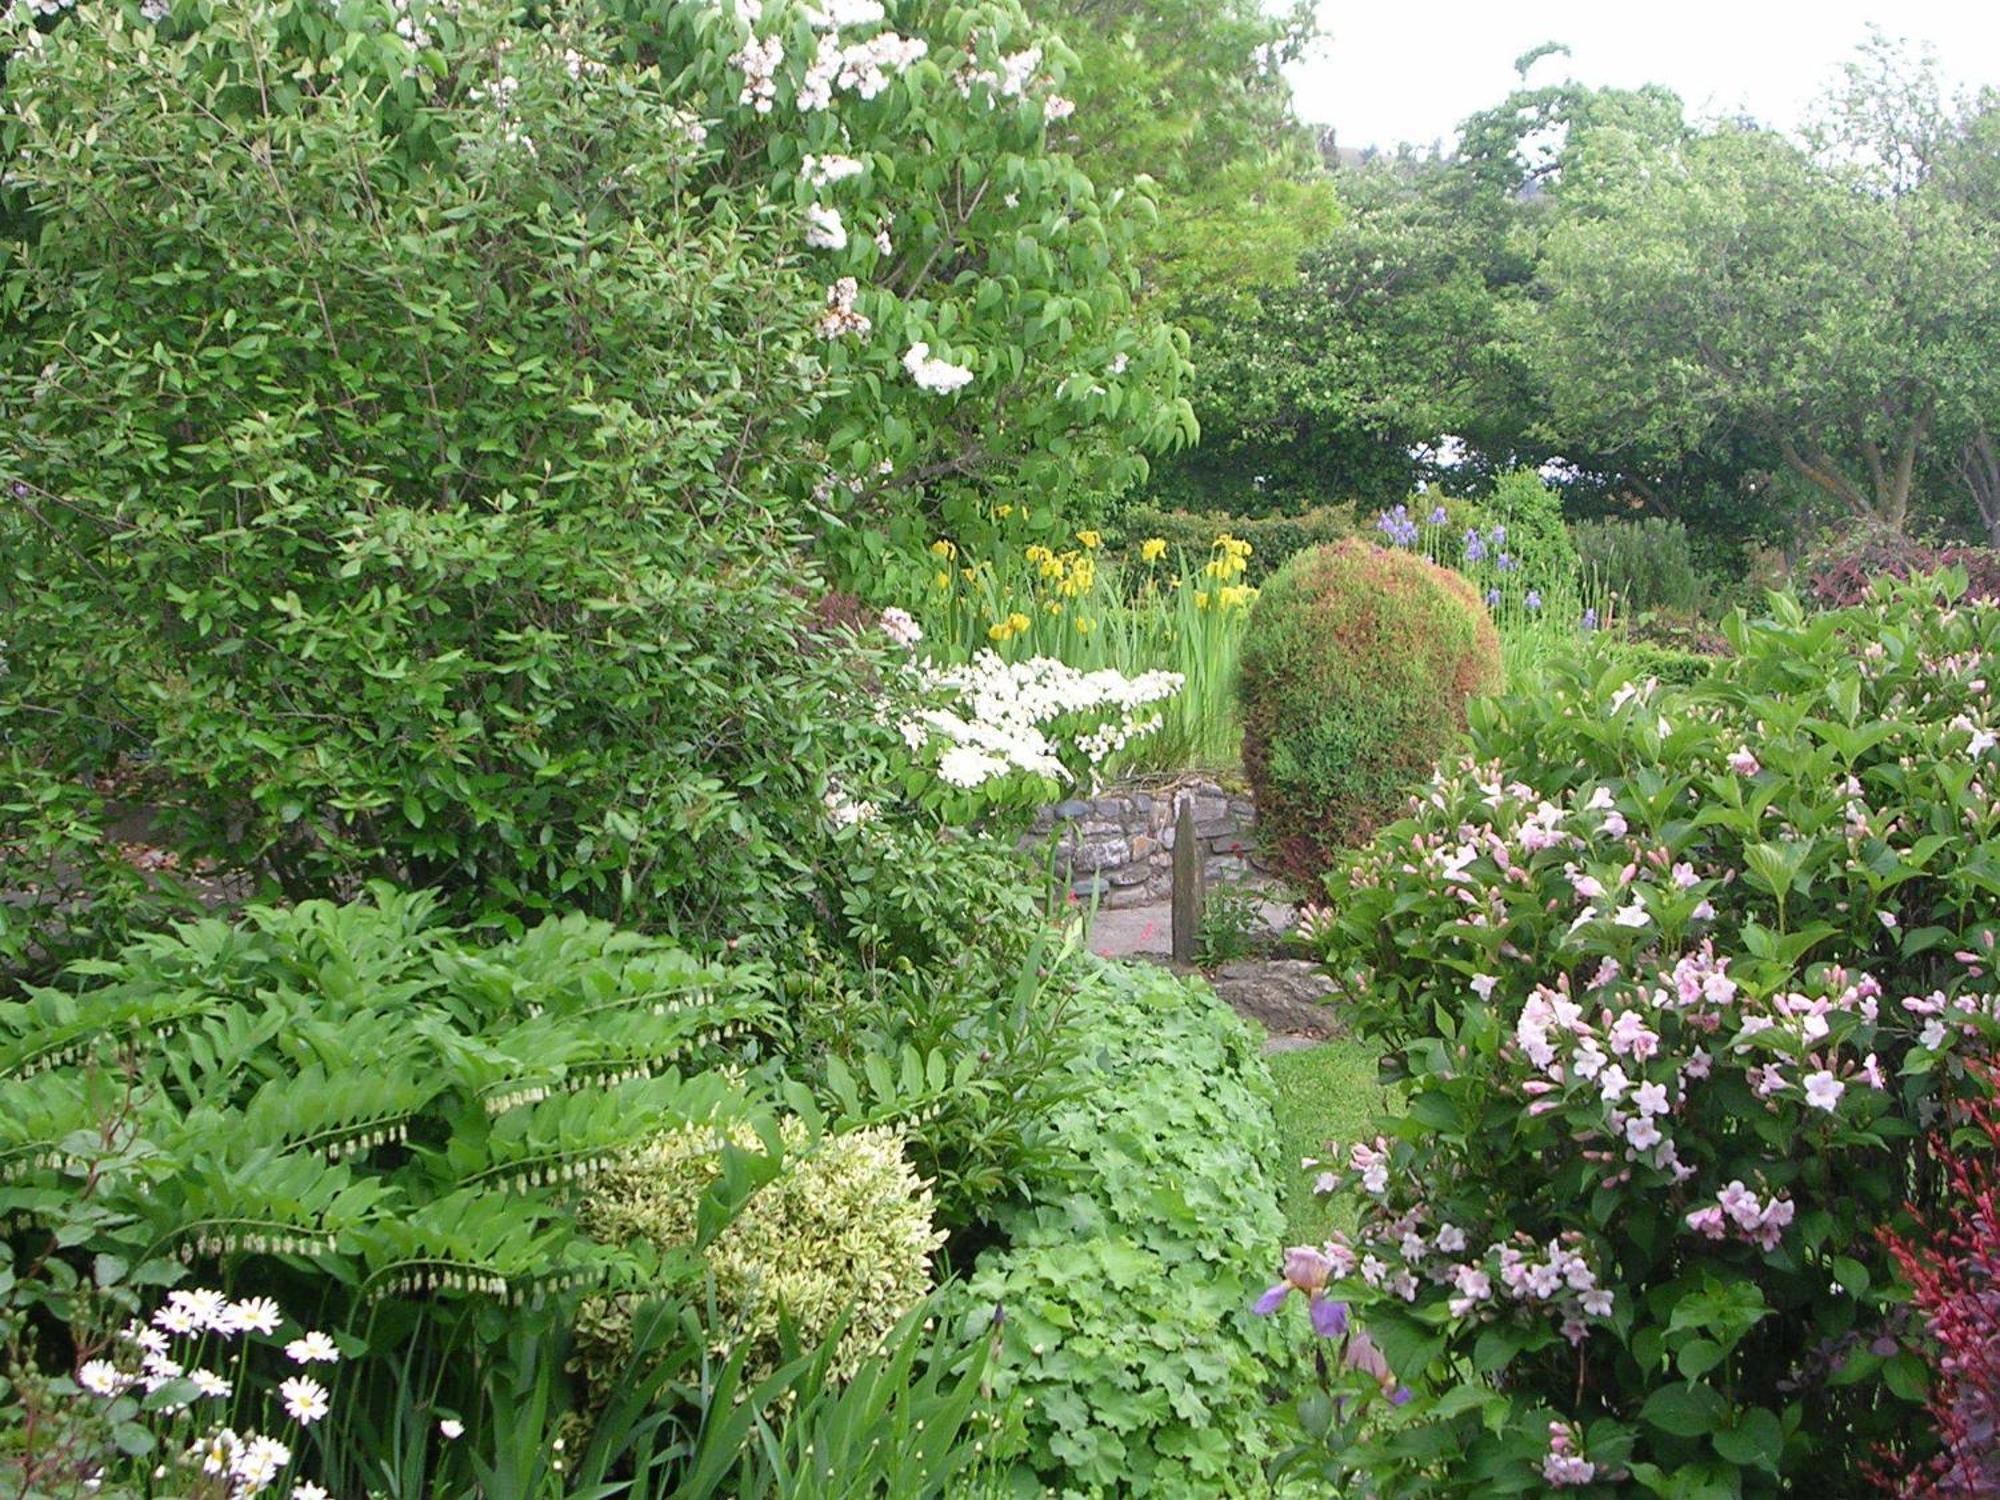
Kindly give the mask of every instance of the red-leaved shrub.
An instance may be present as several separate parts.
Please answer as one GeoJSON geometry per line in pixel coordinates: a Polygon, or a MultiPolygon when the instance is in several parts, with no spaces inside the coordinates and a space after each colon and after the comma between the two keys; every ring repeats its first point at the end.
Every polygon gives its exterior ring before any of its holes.
{"type": "Polygon", "coordinates": [[[1933,1134],[1933,1151],[1944,1172],[1950,1218],[1911,1236],[1884,1231],[1884,1240],[1914,1292],[1913,1302],[1930,1335],[1933,1378],[1928,1404],[1942,1451],[1917,1468],[1887,1477],[1883,1488],[1904,1500],[1958,1500],[2000,1495],[2000,1171],[2000,1111],[1987,1099],[1970,1105],[1960,1130],[1933,1134]]]}
{"type": "Polygon", "coordinates": [[[1841,609],[1867,602],[1875,579],[1886,576],[1902,580],[1923,576],[1954,566],[1964,569],[1968,579],[1967,600],[2000,602],[2000,551],[1978,547],[1935,548],[1887,528],[1855,528],[1806,561],[1804,568],[1806,591],[1821,606],[1841,609]]]}

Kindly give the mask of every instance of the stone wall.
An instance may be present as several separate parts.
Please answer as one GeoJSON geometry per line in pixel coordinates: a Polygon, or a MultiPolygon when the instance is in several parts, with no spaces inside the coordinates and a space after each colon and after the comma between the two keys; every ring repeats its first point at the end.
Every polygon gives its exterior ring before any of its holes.
{"type": "Polygon", "coordinates": [[[1230,792],[1210,780],[1192,779],[1173,783],[1109,787],[1093,798],[1068,800],[1038,811],[1027,843],[1045,857],[1053,850],[1054,871],[1081,900],[1098,900],[1103,907],[1126,907],[1166,899],[1170,892],[1175,825],[1182,803],[1191,803],[1208,885],[1264,882],[1267,876],[1255,852],[1252,831],[1254,805],[1246,794],[1230,792]]]}

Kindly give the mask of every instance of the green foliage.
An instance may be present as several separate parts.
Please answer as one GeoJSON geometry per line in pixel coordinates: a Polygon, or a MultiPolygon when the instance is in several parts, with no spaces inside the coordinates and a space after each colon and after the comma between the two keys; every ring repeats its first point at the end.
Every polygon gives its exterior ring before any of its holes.
{"type": "Polygon", "coordinates": [[[707,967],[670,947],[576,917],[547,922],[496,948],[473,948],[436,922],[432,900],[380,890],[366,903],[251,909],[238,927],[211,919],[134,942],[113,959],[77,965],[70,988],[41,988],[0,1007],[0,1068],[11,1104],[0,1127],[0,1206],[29,1234],[89,1181],[98,1217],[67,1244],[128,1259],[164,1256],[255,1265],[279,1289],[300,1275],[324,1305],[355,1311],[395,1294],[532,1300],[574,1283],[619,1286],[660,1280],[670,1253],[599,1245],[578,1228],[567,1195],[632,1143],[691,1121],[752,1119],[751,1100],[710,1069],[746,1057],[775,1022],[756,970],[707,967]]]}
{"type": "Polygon", "coordinates": [[[1273,1331],[1247,1312],[1264,1274],[1255,1246],[1283,1225],[1266,1167],[1276,1147],[1258,1036],[1203,987],[1146,967],[1109,964],[1079,975],[1071,1019],[1088,1041],[1066,1068],[1080,1091],[1054,1114],[1056,1131],[1084,1169],[1072,1185],[1042,1192],[998,1218],[1008,1243],[982,1256],[965,1288],[967,1331],[1001,1320],[1000,1352],[990,1372],[996,1395],[1022,1406],[1024,1429],[998,1457],[1014,1462],[1017,1480],[1071,1495],[1171,1496],[1228,1493],[1253,1485],[1266,1450],[1260,1356],[1277,1357],[1273,1331]]]}
{"type": "Polygon", "coordinates": [[[1264,928],[1262,909],[1264,894],[1260,888],[1241,885],[1220,885],[1205,892],[1196,942],[1196,962],[1205,970],[1213,970],[1246,957],[1255,951],[1259,934],[1264,928]]]}
{"type": "Polygon", "coordinates": [[[773,413],[817,410],[826,378],[798,309],[818,295],[787,254],[782,225],[755,196],[696,209],[695,152],[684,124],[628,72],[571,78],[557,44],[475,10],[453,25],[423,127],[450,155],[416,164],[383,154],[383,99],[361,67],[258,98],[235,80],[293,68],[288,9],[230,13],[179,42],[95,6],[9,65],[39,235],[21,251],[0,394],[11,436],[0,535],[13,648],[0,709],[19,753],[60,782],[119,772],[185,866],[245,872],[296,897],[336,893],[378,873],[442,890],[455,913],[511,919],[561,907],[661,926],[773,927],[810,884],[827,762],[842,755],[848,662],[803,647],[812,577],[768,496],[796,465],[773,413]],[[513,38],[511,114],[477,98],[494,46],[513,38]]]}
{"type": "Polygon", "coordinates": [[[1650,678],[1665,684],[1691,686],[1706,679],[1717,662],[1715,657],[1642,640],[1619,640],[1614,638],[1603,641],[1599,649],[1602,664],[1614,668],[1626,681],[1643,684],[1650,678]]]}
{"type": "Polygon", "coordinates": [[[2000,242],[1965,204],[1914,182],[1899,188],[1875,179],[1847,150],[1818,160],[1772,132],[1727,125],[1687,141],[1661,145],[1609,133],[1594,143],[1596,179],[1552,229],[1539,269],[1549,295],[1529,333],[1550,383],[1558,427],[1610,434],[1666,452],[1695,450],[1735,426],[1754,433],[1835,510],[1900,529],[1912,516],[1914,477],[1935,457],[1936,441],[1990,397],[1991,362],[1983,353],[2000,318],[1995,288],[2000,242]]]}
{"type": "MultiPolygon", "coordinates": [[[[870,1126],[813,1141],[804,1121],[789,1116],[780,1124],[786,1164],[702,1250],[719,1325],[713,1333],[721,1348],[743,1350],[743,1379],[754,1382],[773,1372],[782,1354],[781,1328],[790,1325],[807,1348],[828,1344],[828,1374],[844,1380],[930,1289],[931,1255],[943,1239],[931,1229],[931,1196],[904,1159],[904,1140],[896,1130],[870,1126]]],[[[578,1207],[579,1224],[595,1239],[617,1246],[637,1240],[664,1254],[696,1241],[703,1199],[721,1174],[723,1146],[755,1151],[758,1137],[746,1123],[722,1132],[697,1124],[648,1140],[592,1176],[578,1207]]],[[[583,1304],[577,1327],[600,1399],[631,1354],[633,1316],[648,1294],[638,1290],[583,1304]]]]}
{"type": "Polygon", "coordinates": [[[707,1393],[706,1416],[691,1457],[692,1476],[670,1492],[672,1500],[934,1500],[966,1493],[969,1476],[984,1465],[982,1437],[992,1421],[982,1387],[992,1346],[984,1337],[960,1337],[941,1321],[943,1298],[928,1299],[904,1317],[856,1367],[839,1369],[830,1354],[844,1342],[838,1325],[816,1351],[808,1350],[736,1399],[731,1361],[707,1393]]]}
{"type": "Polygon", "coordinates": [[[991,901],[992,888],[960,877],[945,860],[926,868],[941,890],[954,889],[963,902],[960,944],[922,965],[897,955],[871,966],[810,942],[799,944],[778,984],[799,1038],[784,1066],[810,1085],[821,1109],[842,1129],[893,1125],[907,1134],[911,1159],[934,1194],[937,1222],[955,1234],[978,1235],[997,1204],[1063,1175],[1067,1161],[1053,1137],[1049,1116],[1076,1087],[1065,1066],[1083,1043],[1068,1018],[1070,979],[1061,957],[1068,949],[1050,944],[1038,919],[1022,917],[1011,904],[1022,895],[1018,885],[991,901]]]}
{"type": "Polygon", "coordinates": [[[1555,1419],[1601,1482],[1656,1495],[1861,1491],[1878,1443],[1907,1439],[1923,1372],[1879,1232],[1937,1191],[1924,1133],[2000,1042],[1990,995],[1992,885],[2000,828],[1982,784],[1996,746],[1983,665],[2000,645],[2000,612],[1937,606],[1929,586],[1814,617],[1777,595],[1767,618],[1727,623],[1737,653],[1685,688],[1634,686],[1627,664],[1582,652],[1527,691],[1474,705],[1470,754],[1442,772],[1412,814],[1330,875],[1326,953],[1346,979],[1357,1024],[1396,1059],[1408,1106],[1351,1165],[1379,1170],[1352,1249],[1416,1278],[1412,1302],[1335,1278],[1417,1400],[1361,1430],[1320,1426],[1333,1470],[1361,1466],[1384,1495],[1480,1495],[1536,1485],[1555,1419]]]}
{"type": "Polygon", "coordinates": [[[1686,527],[1678,521],[1649,517],[1637,520],[1579,521],[1568,530],[1585,577],[1612,599],[1620,616],[1658,610],[1687,615],[1700,614],[1710,597],[1709,586],[1697,567],[1686,527]]]}
{"type": "Polygon", "coordinates": [[[1257,798],[1259,828],[1290,875],[1313,881],[1341,847],[1369,835],[1452,748],[1465,725],[1467,699],[1497,684],[1500,644],[1483,606],[1465,579],[1420,558],[1351,541],[1298,554],[1270,580],[1254,605],[1240,663],[1239,688],[1245,726],[1244,764],[1257,798]]]}
{"type": "Polygon", "coordinates": [[[973,1441],[992,1423],[980,1387],[989,1351],[986,1339],[959,1338],[938,1294],[923,1300],[858,1361],[835,1370],[845,1333],[837,1318],[817,1347],[802,1347],[793,1329],[781,1329],[782,1362],[760,1379],[748,1378],[749,1344],[717,1356],[700,1299],[652,1301],[634,1309],[632,1354],[587,1416],[573,1404],[563,1354],[568,1306],[514,1310],[463,1338],[437,1337],[427,1324],[392,1353],[354,1366],[356,1401],[385,1418],[379,1427],[359,1422],[323,1444],[324,1480],[333,1492],[409,1497],[475,1492],[509,1500],[558,1500],[616,1489],[639,1500],[708,1500],[824,1496],[934,1500],[979,1461],[973,1441]],[[446,1440],[433,1419],[446,1412],[465,1424],[462,1438],[446,1440]]]}
{"type": "Polygon", "coordinates": [[[1149,505],[1134,505],[1121,512],[1118,522],[1128,555],[1150,537],[1166,541],[1168,554],[1196,560],[1207,555],[1219,535],[1227,534],[1250,544],[1243,581],[1257,587],[1293,554],[1314,546],[1334,543],[1357,535],[1361,530],[1350,505],[1324,506],[1295,515],[1162,510],[1149,505]]]}
{"type": "Polygon", "coordinates": [[[1160,210],[1135,252],[1160,300],[1177,308],[1198,297],[1283,281],[1290,276],[1297,256],[1338,214],[1332,186],[1320,170],[1310,133],[1292,114],[1289,86],[1280,65],[1301,55],[1315,31],[1310,6],[1275,11],[1247,0],[1169,0],[1168,4],[1094,3],[1090,0],[1023,0],[1028,15],[1061,36],[1076,58],[1064,82],[1078,105],[1061,138],[1100,187],[1151,179],[1160,210]]]}

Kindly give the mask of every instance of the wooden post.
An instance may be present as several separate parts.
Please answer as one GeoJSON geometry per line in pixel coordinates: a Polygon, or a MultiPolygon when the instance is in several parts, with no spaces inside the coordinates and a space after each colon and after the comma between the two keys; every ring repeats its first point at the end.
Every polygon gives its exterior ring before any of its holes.
{"type": "Polygon", "coordinates": [[[1172,853],[1171,946],[1172,957],[1178,963],[1192,965],[1195,961],[1203,903],[1203,861],[1195,828],[1192,797],[1182,801],[1175,823],[1175,841],[1172,853]]]}

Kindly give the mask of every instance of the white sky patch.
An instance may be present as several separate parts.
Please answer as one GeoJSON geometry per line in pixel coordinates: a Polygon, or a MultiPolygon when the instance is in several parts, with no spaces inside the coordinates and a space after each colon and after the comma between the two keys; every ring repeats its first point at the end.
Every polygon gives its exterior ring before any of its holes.
{"type": "Polygon", "coordinates": [[[1486,0],[1421,0],[1395,5],[1320,0],[1320,22],[1330,37],[1287,71],[1302,119],[1333,128],[1340,147],[1448,144],[1463,116],[1498,103],[1516,84],[1513,59],[1547,40],[1566,43],[1573,55],[1540,60],[1528,76],[1530,85],[1552,84],[1568,76],[1597,87],[1659,83],[1679,93],[1697,119],[1748,114],[1762,124],[1793,130],[1865,39],[1872,20],[1889,35],[1935,46],[1948,88],[2000,82],[2000,6],[1989,0],[1686,0],[1669,6],[1608,3],[1604,0],[1486,0]]]}

